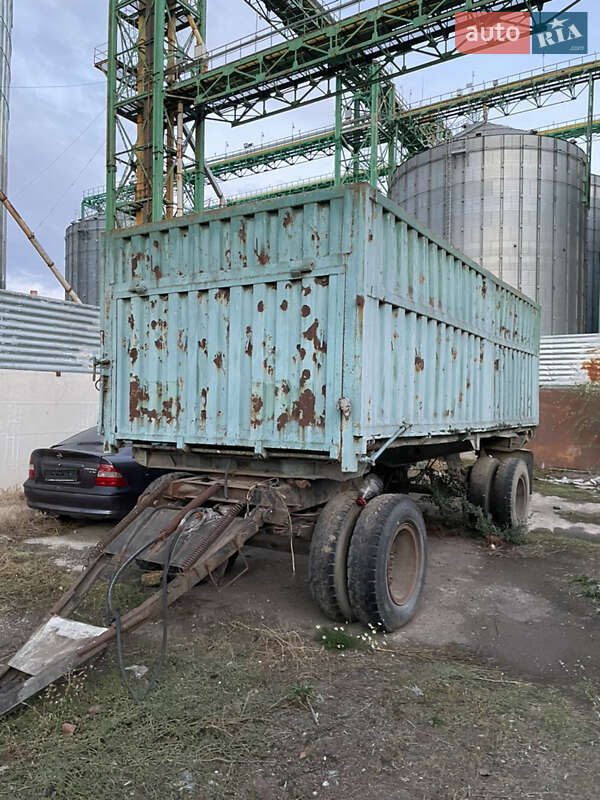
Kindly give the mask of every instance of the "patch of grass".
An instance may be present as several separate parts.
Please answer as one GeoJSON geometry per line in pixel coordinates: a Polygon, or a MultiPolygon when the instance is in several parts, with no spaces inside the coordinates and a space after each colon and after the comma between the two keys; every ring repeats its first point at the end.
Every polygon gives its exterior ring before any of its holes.
{"type": "MultiPolygon", "coordinates": [[[[595,757],[597,734],[594,710],[582,702],[572,702],[559,690],[510,679],[497,670],[438,660],[407,660],[404,647],[377,649],[368,660],[360,652],[348,652],[343,660],[311,644],[298,632],[238,622],[217,624],[172,643],[167,666],[157,687],[142,705],[134,705],[123,688],[111,654],[91,671],[77,674],[2,721],[0,739],[1,797],[51,797],[55,800],[111,800],[116,797],[150,800],[199,797],[215,800],[233,798],[275,798],[304,800],[328,782],[332,796],[354,796],[372,800],[397,794],[399,775],[408,777],[404,790],[409,797],[458,797],[482,767],[486,769],[486,787],[476,786],[477,796],[564,796],[564,773],[570,772],[569,797],[591,797],[586,769],[595,757]]],[[[141,651],[138,643],[127,662],[150,665],[151,653],[141,651]]]]}
{"type": "Polygon", "coordinates": [[[39,536],[54,536],[71,532],[78,524],[74,521],[59,520],[55,517],[29,508],[26,503],[22,490],[0,490],[0,531],[2,535],[13,541],[21,541],[28,538],[39,536]]]}
{"type": "Polygon", "coordinates": [[[368,634],[357,634],[347,633],[342,626],[335,626],[331,628],[319,626],[315,631],[313,638],[315,642],[319,643],[326,651],[355,650],[366,650],[368,647],[368,634]]]}
{"type": "Polygon", "coordinates": [[[26,612],[51,604],[60,594],[60,587],[67,588],[73,580],[73,576],[67,573],[44,558],[34,554],[18,551],[14,552],[3,547],[0,551],[0,577],[2,604],[6,610],[14,608],[26,612]]]}
{"type": "Polygon", "coordinates": [[[577,586],[579,591],[579,596],[592,600],[598,612],[600,613],[600,581],[599,579],[583,575],[572,578],[571,583],[577,586]]]}
{"type": "Polygon", "coordinates": [[[544,496],[557,497],[577,503],[577,502],[594,503],[600,504],[600,491],[592,488],[589,489],[570,484],[564,484],[542,479],[542,475],[538,472],[534,477],[533,486],[533,490],[544,496]]]}

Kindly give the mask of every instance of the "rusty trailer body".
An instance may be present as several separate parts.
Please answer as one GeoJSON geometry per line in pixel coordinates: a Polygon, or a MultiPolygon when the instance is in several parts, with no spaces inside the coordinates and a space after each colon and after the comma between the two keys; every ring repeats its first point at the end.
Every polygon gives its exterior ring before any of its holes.
{"type": "Polygon", "coordinates": [[[93,549],[87,570],[54,606],[33,636],[0,670],[0,715],[95,655],[171,603],[208,575],[218,581],[246,542],[309,545],[309,584],[313,597],[326,616],[396,630],[412,618],[423,590],[427,564],[427,535],[422,511],[408,493],[432,491],[425,469],[408,469],[422,458],[445,458],[453,479],[467,483],[469,500],[505,527],[526,523],[531,481],[531,453],[521,450],[537,422],[539,307],[419,227],[367,185],[359,184],[294,198],[249,204],[108,235],[101,370],[101,424],[109,447],[132,441],[138,460],[172,469],[144,491],[135,509],[93,549]],[[111,590],[124,569],[134,562],[144,569],[162,569],[161,589],[122,616],[112,608],[111,590]],[[107,592],[107,617],[103,627],[71,618],[85,595],[110,565],[115,570],[107,592]],[[458,455],[470,449],[480,455],[467,470],[458,455]]]}
{"type": "Polygon", "coordinates": [[[380,448],[469,439],[478,450],[481,436],[536,426],[538,419],[539,306],[437,238],[364,183],[287,198],[255,202],[112,233],[107,238],[107,261],[104,282],[101,423],[108,446],[131,440],[141,461],[187,469],[222,468],[240,458],[273,474],[344,479],[366,472],[380,448]]]}

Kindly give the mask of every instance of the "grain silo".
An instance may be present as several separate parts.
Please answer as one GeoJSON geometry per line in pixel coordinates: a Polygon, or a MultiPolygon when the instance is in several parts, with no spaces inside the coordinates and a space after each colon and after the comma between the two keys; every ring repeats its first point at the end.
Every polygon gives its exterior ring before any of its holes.
{"type": "Polygon", "coordinates": [[[600,331],[600,196],[600,176],[592,175],[591,185],[590,206],[588,217],[586,252],[586,298],[587,302],[586,311],[587,333],[595,333],[600,331]]]}
{"type": "MultiPolygon", "coordinates": [[[[11,37],[13,13],[13,0],[0,0],[0,189],[6,193],[7,179],[7,150],[9,111],[10,66],[11,54],[11,37]]],[[[6,213],[4,207],[0,205],[0,290],[6,287],[6,213]]]]}
{"type": "Polygon", "coordinates": [[[99,305],[99,279],[103,254],[103,240],[102,236],[105,230],[105,217],[100,214],[73,222],[67,229],[65,235],[65,277],[85,304],[99,305]]]}
{"type": "Polygon", "coordinates": [[[586,213],[584,193],[586,174],[586,155],[573,143],[488,123],[473,126],[448,142],[414,156],[399,167],[394,175],[391,197],[410,214],[496,275],[538,301],[542,307],[542,334],[580,333],[585,329],[585,298],[584,273],[586,213]]]}

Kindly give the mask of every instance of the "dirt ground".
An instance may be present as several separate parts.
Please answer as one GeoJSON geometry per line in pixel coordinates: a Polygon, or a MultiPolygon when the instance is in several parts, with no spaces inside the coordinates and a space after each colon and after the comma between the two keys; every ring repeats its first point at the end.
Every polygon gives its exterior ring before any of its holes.
{"type": "MultiPolygon", "coordinates": [[[[539,483],[526,544],[515,548],[450,534],[437,522],[431,526],[429,576],[419,614],[407,627],[394,635],[372,635],[354,624],[339,631],[315,607],[308,592],[306,556],[296,554],[294,575],[289,554],[247,547],[247,572],[227,587],[200,585],[170,609],[168,659],[157,686],[140,706],[126,695],[112,650],[88,669],[53,687],[0,722],[0,798],[246,798],[260,800],[319,798],[425,800],[597,799],[598,747],[600,740],[600,492],[539,483]]],[[[27,511],[21,496],[0,494],[0,663],[21,644],[51,602],[73,579],[106,526],[58,522],[27,511]]],[[[126,643],[125,664],[152,667],[160,646],[161,624],[147,624],[126,643]]],[[[120,598],[125,607],[142,597],[138,575],[132,575],[120,598]]],[[[100,615],[105,587],[101,587],[90,613],[100,615]]],[[[136,690],[145,682],[127,671],[136,690]]],[[[244,568],[238,561],[233,578],[244,568]]]]}

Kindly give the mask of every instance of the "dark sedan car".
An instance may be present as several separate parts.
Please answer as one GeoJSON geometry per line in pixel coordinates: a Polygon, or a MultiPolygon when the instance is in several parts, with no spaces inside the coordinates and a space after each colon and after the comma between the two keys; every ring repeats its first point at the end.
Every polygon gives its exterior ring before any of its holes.
{"type": "Polygon", "coordinates": [[[23,485],[27,504],[32,508],[59,515],[100,519],[120,519],[133,507],[139,495],[152,480],[164,473],[159,470],[150,470],[138,464],[133,458],[131,448],[121,448],[117,454],[107,454],[103,452],[103,444],[95,428],[89,428],[47,449],[36,449],[30,454],[29,477],[23,485]]]}

